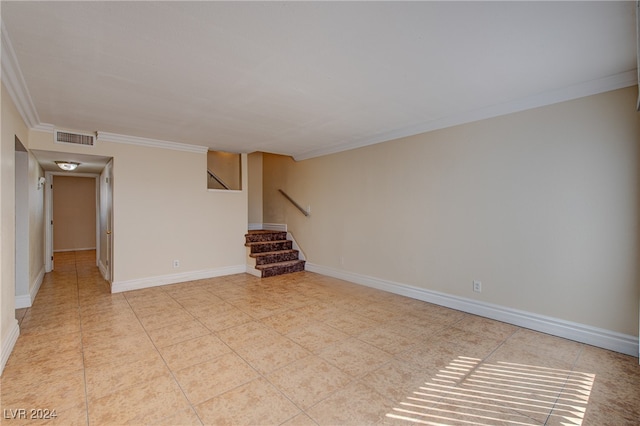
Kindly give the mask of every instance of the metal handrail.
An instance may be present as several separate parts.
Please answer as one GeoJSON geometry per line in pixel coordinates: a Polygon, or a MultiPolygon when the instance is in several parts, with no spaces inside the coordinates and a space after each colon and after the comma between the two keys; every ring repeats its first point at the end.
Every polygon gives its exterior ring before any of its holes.
{"type": "Polygon", "coordinates": [[[299,210],[307,217],[310,216],[310,213],[304,209],[287,194],[281,189],[278,189],[279,192],[288,200],[299,210]]]}
{"type": "Polygon", "coordinates": [[[230,190],[230,187],[220,178],[211,171],[212,170],[207,169],[207,172],[209,176],[210,177],[217,181],[220,185],[224,187],[224,189],[229,190],[230,190]]]}

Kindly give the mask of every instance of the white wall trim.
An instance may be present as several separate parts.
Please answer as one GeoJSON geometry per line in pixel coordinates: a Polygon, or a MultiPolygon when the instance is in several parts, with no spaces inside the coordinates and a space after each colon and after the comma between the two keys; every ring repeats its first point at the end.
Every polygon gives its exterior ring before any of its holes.
{"type": "Polygon", "coordinates": [[[29,294],[25,294],[27,295],[16,295],[15,298],[15,309],[19,309],[28,308],[32,306],[32,300],[29,294]]]}
{"type": "Polygon", "coordinates": [[[458,310],[560,337],[618,352],[633,356],[638,356],[638,337],[619,333],[590,326],[555,318],[456,296],[424,289],[404,284],[355,273],[314,264],[306,262],[306,270],[389,292],[458,310]]]}
{"type": "Polygon", "coordinates": [[[245,273],[246,271],[246,265],[242,264],[212,269],[196,271],[145,278],[113,282],[111,288],[111,293],[116,293],[153,287],[184,282],[204,279],[222,276],[245,273]]]}
{"type": "Polygon", "coordinates": [[[249,274],[257,277],[260,278],[262,277],[261,272],[262,271],[258,270],[253,266],[247,263],[245,272],[249,274]]]}
{"type": "Polygon", "coordinates": [[[2,79],[8,92],[27,127],[31,128],[40,123],[39,117],[32,100],[18,62],[17,58],[4,22],[1,22],[1,61],[2,79]]]}
{"type": "Polygon", "coordinates": [[[34,281],[30,286],[29,294],[21,295],[16,295],[15,300],[15,308],[18,309],[27,308],[31,307],[39,290],[44,278],[45,273],[45,269],[44,264],[41,268],[34,281]]]}
{"type": "Polygon", "coordinates": [[[269,223],[249,223],[248,226],[248,230],[269,230],[274,231],[287,232],[287,224],[269,223]]]}
{"type": "Polygon", "coordinates": [[[0,376],[2,372],[16,343],[20,333],[20,330],[18,325],[18,321],[14,319],[13,323],[4,339],[2,341],[0,348],[0,376]]]}
{"type": "Polygon", "coordinates": [[[98,249],[94,246],[95,247],[81,248],[63,249],[53,250],[54,253],[63,252],[68,252],[83,251],[96,250],[98,249]]]}
{"type": "Polygon", "coordinates": [[[380,134],[372,138],[357,140],[351,143],[336,145],[329,147],[306,151],[293,156],[296,161],[302,160],[349,150],[401,138],[495,117],[576,99],[601,93],[638,85],[638,71],[634,70],[545,92],[535,95],[499,104],[461,112],[414,126],[380,134]]]}
{"type": "Polygon", "coordinates": [[[99,131],[97,133],[97,142],[112,142],[149,147],[158,148],[162,148],[180,151],[199,153],[205,153],[208,151],[208,147],[161,140],[110,133],[99,131]]]}

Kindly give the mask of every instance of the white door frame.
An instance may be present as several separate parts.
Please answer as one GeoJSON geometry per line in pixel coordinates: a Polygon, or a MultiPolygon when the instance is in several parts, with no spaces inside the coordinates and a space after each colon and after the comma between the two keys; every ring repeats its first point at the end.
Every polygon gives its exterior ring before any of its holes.
{"type": "Polygon", "coordinates": [[[100,257],[100,219],[99,215],[100,211],[99,198],[100,190],[100,174],[84,173],[54,172],[47,171],[45,174],[46,183],[45,181],[45,272],[50,272],[54,269],[53,258],[53,226],[56,226],[53,222],[53,196],[52,185],[54,176],[66,176],[91,178],[95,179],[96,195],[96,266],[100,257]]]}

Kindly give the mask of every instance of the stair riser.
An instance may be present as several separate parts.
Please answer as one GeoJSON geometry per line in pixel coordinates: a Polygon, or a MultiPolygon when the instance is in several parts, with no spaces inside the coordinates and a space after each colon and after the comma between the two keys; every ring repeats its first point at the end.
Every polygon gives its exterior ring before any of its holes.
{"type": "Polygon", "coordinates": [[[292,252],[287,252],[255,257],[256,265],[265,265],[267,264],[281,262],[294,260],[298,260],[300,254],[296,251],[292,252]]]}
{"type": "Polygon", "coordinates": [[[288,240],[289,241],[269,242],[258,244],[254,244],[250,245],[251,253],[262,253],[274,251],[287,250],[292,250],[292,241],[288,240]]]}
{"type": "Polygon", "coordinates": [[[274,232],[272,233],[252,233],[244,235],[247,243],[256,242],[276,241],[281,240],[287,240],[287,232],[274,232]]]}
{"type": "Polygon", "coordinates": [[[297,272],[304,271],[305,261],[301,261],[294,265],[289,266],[285,267],[280,267],[266,268],[262,270],[262,276],[263,278],[297,272]]]}

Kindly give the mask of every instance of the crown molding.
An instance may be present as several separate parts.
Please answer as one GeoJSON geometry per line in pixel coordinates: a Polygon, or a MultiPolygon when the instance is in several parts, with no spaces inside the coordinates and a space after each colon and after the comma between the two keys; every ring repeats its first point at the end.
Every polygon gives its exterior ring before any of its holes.
{"type": "Polygon", "coordinates": [[[634,69],[626,72],[599,79],[589,81],[527,97],[495,105],[458,113],[410,127],[377,135],[372,138],[358,140],[351,143],[336,145],[325,148],[316,149],[303,152],[292,156],[297,161],[327,155],[388,141],[486,119],[491,118],[580,98],[619,89],[638,85],[638,70],[634,69]]]}
{"type": "Polygon", "coordinates": [[[1,32],[1,78],[5,86],[17,109],[28,128],[32,128],[40,123],[39,117],[32,100],[22,73],[17,58],[4,22],[0,22],[1,32]]]}
{"type": "Polygon", "coordinates": [[[49,133],[53,134],[55,130],[55,126],[51,124],[45,123],[40,123],[33,126],[32,125],[31,130],[49,133]]]}
{"type": "Polygon", "coordinates": [[[168,141],[131,136],[98,131],[97,134],[97,141],[102,142],[110,142],[128,144],[148,147],[169,149],[172,150],[199,153],[205,153],[208,151],[208,147],[201,146],[168,141]]]}

